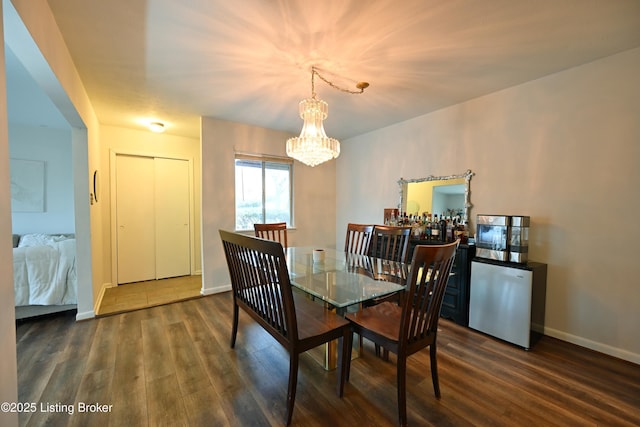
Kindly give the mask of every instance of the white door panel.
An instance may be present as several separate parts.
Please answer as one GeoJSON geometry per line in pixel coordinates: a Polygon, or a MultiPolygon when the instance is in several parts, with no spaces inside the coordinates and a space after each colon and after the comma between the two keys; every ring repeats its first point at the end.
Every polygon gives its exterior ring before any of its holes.
{"type": "Polygon", "coordinates": [[[156,275],[158,279],[186,275],[190,275],[190,215],[189,204],[189,166],[187,161],[171,159],[155,158],[155,178],[156,190],[155,194],[156,208],[156,275]]]}
{"type": "Polygon", "coordinates": [[[153,158],[119,155],[116,161],[116,208],[117,246],[117,283],[127,283],[155,279],[155,246],[154,191],[154,163],[153,158]]]}

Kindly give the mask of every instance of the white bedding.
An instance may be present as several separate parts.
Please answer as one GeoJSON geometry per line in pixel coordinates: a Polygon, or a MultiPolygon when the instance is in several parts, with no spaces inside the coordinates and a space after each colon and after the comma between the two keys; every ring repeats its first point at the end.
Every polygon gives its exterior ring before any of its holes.
{"type": "Polygon", "coordinates": [[[76,239],[67,239],[60,241],[52,241],[40,246],[24,246],[13,249],[14,285],[16,306],[31,305],[60,305],[77,303],[76,266],[75,258],[76,250],[76,239]]]}

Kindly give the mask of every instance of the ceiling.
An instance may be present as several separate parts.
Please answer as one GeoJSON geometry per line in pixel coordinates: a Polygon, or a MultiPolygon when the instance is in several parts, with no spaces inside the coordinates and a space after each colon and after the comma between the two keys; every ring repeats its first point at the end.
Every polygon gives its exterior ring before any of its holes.
{"type": "Polygon", "coordinates": [[[329,136],[344,139],[636,47],[640,46],[640,0],[374,0],[273,1],[261,0],[216,0],[179,2],[171,0],[47,0],[101,123],[132,128],[142,127],[147,120],[165,121],[168,134],[200,137],[200,115],[297,133],[303,124],[298,114],[298,101],[311,95],[310,66],[317,66],[323,75],[339,86],[355,90],[358,80],[371,83],[363,95],[349,95],[315,79],[316,95],[329,103],[329,116],[324,125],[329,136]]]}

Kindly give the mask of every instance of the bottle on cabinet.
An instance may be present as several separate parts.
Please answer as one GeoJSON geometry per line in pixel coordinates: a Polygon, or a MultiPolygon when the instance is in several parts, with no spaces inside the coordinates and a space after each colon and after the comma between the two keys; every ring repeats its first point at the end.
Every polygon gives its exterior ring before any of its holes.
{"type": "Polygon", "coordinates": [[[454,241],[454,233],[455,223],[453,219],[449,218],[447,218],[446,223],[446,239],[444,239],[448,242],[450,242],[454,241]]]}
{"type": "Polygon", "coordinates": [[[440,240],[440,228],[439,224],[438,217],[437,215],[434,215],[433,220],[431,223],[431,236],[432,240],[440,240]]]}
{"type": "Polygon", "coordinates": [[[447,222],[445,219],[444,215],[441,215],[439,225],[439,230],[440,238],[443,242],[447,240],[447,222]]]}
{"type": "Polygon", "coordinates": [[[392,212],[390,217],[389,220],[389,225],[391,225],[395,226],[397,224],[397,220],[394,212],[392,212]]]}

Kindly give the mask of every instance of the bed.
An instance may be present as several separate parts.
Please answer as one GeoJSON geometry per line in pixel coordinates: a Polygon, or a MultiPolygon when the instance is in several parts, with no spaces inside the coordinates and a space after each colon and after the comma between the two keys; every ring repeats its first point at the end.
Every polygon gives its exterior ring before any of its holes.
{"type": "Polygon", "coordinates": [[[13,235],[13,260],[16,319],[63,311],[76,308],[77,300],[76,251],[75,236],[67,234],[27,234],[20,236],[13,235]]]}

